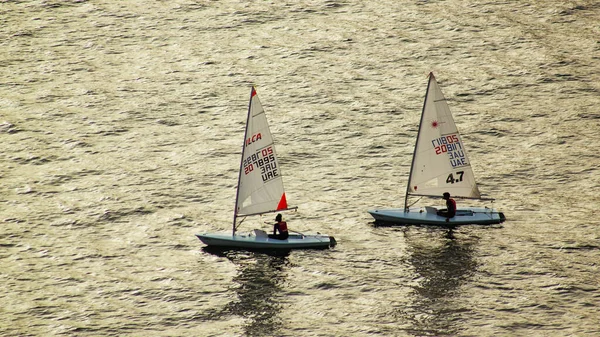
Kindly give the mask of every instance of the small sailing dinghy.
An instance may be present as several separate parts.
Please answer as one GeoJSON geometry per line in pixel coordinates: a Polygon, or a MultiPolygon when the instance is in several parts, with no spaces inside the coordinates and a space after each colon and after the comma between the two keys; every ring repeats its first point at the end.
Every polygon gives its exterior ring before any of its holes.
{"type": "Polygon", "coordinates": [[[447,103],[433,73],[430,73],[427,91],[425,99],[406,192],[404,208],[368,210],[377,223],[400,224],[411,224],[453,226],[467,224],[475,224],[484,225],[501,223],[506,220],[504,214],[488,207],[458,207],[455,216],[449,219],[443,216],[439,216],[437,207],[423,207],[409,208],[407,199],[411,196],[441,198],[444,192],[449,192],[452,198],[488,200],[493,201],[494,199],[482,198],[467,156],[466,149],[455,124],[447,103]]]}
{"type": "Polygon", "coordinates": [[[222,233],[195,234],[203,243],[210,247],[254,249],[305,249],[326,248],[335,245],[335,239],[327,235],[318,234],[314,235],[308,235],[297,233],[290,233],[289,237],[284,240],[269,238],[265,231],[257,229],[245,234],[241,234],[237,232],[238,227],[247,216],[251,216],[296,209],[288,207],[281,173],[275,149],[274,143],[264,111],[254,87],[252,86],[238,180],[238,184],[233,223],[232,234],[222,233]],[[238,223],[239,217],[243,219],[238,223]]]}

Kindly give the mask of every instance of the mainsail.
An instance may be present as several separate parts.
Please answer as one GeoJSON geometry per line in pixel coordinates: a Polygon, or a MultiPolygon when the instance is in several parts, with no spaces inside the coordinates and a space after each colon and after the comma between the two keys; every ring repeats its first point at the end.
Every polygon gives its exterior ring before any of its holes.
{"type": "Polygon", "coordinates": [[[287,209],[287,204],[282,177],[272,137],[264,111],[254,87],[252,87],[241,160],[234,218],[234,234],[235,232],[235,218],[242,216],[267,213],[287,209]]]}
{"type": "Polygon", "coordinates": [[[467,155],[466,149],[455,124],[447,103],[440,88],[435,79],[434,75],[430,72],[428,87],[424,103],[417,140],[415,147],[406,196],[410,195],[441,196],[444,192],[448,192],[454,197],[472,198],[477,199],[481,198],[467,155]]]}

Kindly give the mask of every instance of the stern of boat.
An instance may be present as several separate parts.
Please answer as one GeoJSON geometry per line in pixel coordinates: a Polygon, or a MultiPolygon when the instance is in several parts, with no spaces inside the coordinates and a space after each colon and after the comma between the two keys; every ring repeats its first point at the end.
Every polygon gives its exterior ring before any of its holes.
{"type": "Polygon", "coordinates": [[[333,236],[329,236],[329,246],[332,248],[336,246],[337,244],[337,242],[333,236]]]}
{"type": "Polygon", "coordinates": [[[502,222],[506,221],[506,218],[504,214],[502,213],[504,212],[499,212],[498,214],[500,218],[500,223],[504,223],[502,222]]]}

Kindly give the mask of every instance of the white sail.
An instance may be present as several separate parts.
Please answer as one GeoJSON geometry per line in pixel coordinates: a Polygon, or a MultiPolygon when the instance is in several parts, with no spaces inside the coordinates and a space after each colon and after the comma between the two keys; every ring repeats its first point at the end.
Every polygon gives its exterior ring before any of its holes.
{"type": "Polygon", "coordinates": [[[287,209],[287,203],[280,169],[272,137],[264,110],[259,100],[254,87],[252,87],[246,129],[241,161],[236,202],[235,217],[239,216],[264,213],[287,209]]]}
{"type": "Polygon", "coordinates": [[[480,194],[467,156],[467,152],[463,143],[443,94],[432,73],[430,73],[428,87],[419,128],[407,190],[407,196],[411,194],[415,195],[440,196],[445,192],[449,192],[453,197],[480,198],[480,194]]]}

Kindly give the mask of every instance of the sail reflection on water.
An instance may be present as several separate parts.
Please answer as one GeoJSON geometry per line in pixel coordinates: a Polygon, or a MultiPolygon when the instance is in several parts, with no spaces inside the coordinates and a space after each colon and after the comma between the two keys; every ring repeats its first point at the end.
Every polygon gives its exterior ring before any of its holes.
{"type": "Polygon", "coordinates": [[[412,235],[405,231],[406,240],[410,254],[408,262],[414,267],[415,272],[420,278],[418,285],[413,288],[412,295],[412,305],[406,308],[401,308],[403,318],[416,335],[445,334],[457,334],[461,328],[456,322],[464,321],[460,319],[469,309],[466,303],[460,303],[457,299],[461,298],[460,294],[462,286],[469,282],[477,267],[477,263],[473,258],[474,247],[472,239],[462,238],[456,238],[452,229],[435,229],[428,236],[419,235],[412,235]],[[437,239],[433,237],[437,235],[437,239]]]}
{"type": "Polygon", "coordinates": [[[277,335],[283,324],[282,319],[279,315],[282,308],[278,299],[283,291],[285,281],[285,267],[289,262],[288,253],[274,252],[273,254],[238,250],[221,250],[205,248],[205,251],[228,259],[238,268],[238,274],[233,278],[229,291],[234,292],[237,298],[218,311],[210,314],[206,318],[213,320],[232,315],[242,318],[245,322],[243,328],[245,336],[266,336],[277,335]]]}

